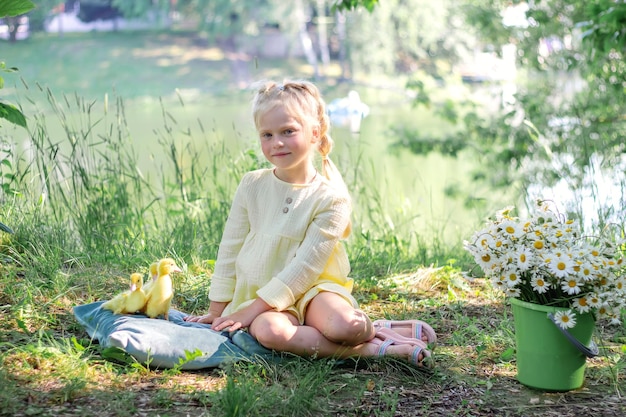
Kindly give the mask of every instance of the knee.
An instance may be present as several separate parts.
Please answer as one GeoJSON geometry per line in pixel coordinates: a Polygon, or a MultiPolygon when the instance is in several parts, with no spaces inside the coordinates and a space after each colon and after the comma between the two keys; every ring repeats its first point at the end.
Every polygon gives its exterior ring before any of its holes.
{"type": "Polygon", "coordinates": [[[355,345],[360,344],[372,339],[375,333],[371,322],[367,316],[360,310],[347,311],[343,314],[335,315],[329,318],[324,328],[319,329],[326,338],[334,342],[350,345],[355,345]]]}
{"type": "Polygon", "coordinates": [[[288,334],[288,330],[291,326],[287,327],[283,323],[279,323],[264,316],[265,315],[260,315],[251,323],[249,330],[250,334],[263,346],[268,349],[281,350],[289,339],[290,335],[288,334]]]}

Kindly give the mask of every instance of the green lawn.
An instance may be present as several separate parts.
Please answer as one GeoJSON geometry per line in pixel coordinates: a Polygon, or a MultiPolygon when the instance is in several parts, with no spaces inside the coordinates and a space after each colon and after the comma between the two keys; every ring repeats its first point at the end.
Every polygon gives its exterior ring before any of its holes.
{"type": "MultiPolygon", "coordinates": [[[[3,43],[0,58],[10,66],[18,68],[20,77],[30,84],[37,82],[41,85],[51,87],[56,94],[76,92],[86,98],[98,98],[107,93],[116,93],[125,98],[169,96],[174,94],[175,89],[226,94],[236,85],[232,79],[232,63],[220,49],[189,33],[179,32],[146,32],[118,33],[94,32],[85,34],[66,33],[62,36],[55,34],[37,34],[26,40],[13,44],[3,43]]],[[[262,60],[250,57],[245,60],[245,65],[251,77],[258,78],[275,75],[278,69],[285,73],[299,73],[300,61],[289,62],[274,60],[262,60]]],[[[7,89],[17,82],[16,77],[7,76],[7,89]]]]}

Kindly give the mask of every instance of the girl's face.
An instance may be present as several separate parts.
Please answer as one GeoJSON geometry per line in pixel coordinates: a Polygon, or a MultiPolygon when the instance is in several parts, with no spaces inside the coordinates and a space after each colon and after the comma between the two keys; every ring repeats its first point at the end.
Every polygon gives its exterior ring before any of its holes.
{"type": "Polygon", "coordinates": [[[318,129],[310,129],[303,125],[286,111],[284,107],[279,105],[268,111],[260,117],[257,128],[259,133],[262,151],[267,160],[276,167],[275,173],[281,180],[292,183],[306,183],[312,180],[316,172],[311,159],[311,152],[317,140],[318,129]]]}

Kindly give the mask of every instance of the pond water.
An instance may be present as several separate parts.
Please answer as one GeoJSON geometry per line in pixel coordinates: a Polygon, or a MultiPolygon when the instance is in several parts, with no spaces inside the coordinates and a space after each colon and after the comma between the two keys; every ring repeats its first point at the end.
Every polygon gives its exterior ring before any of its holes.
{"type": "MultiPolygon", "coordinates": [[[[468,237],[484,217],[503,206],[514,203],[501,193],[490,193],[468,180],[473,161],[465,158],[452,159],[435,154],[419,156],[402,149],[392,152],[389,147],[396,138],[389,132],[391,127],[409,126],[413,129],[435,130],[440,128],[430,115],[412,108],[406,98],[397,93],[370,89],[360,94],[370,107],[370,112],[362,122],[360,132],[355,133],[345,126],[332,127],[331,133],[336,145],[331,157],[343,173],[348,184],[370,188],[365,192],[359,191],[354,194],[371,196],[377,200],[376,208],[385,213],[385,220],[389,226],[405,231],[408,226],[428,240],[432,236],[449,241],[458,242],[468,237]],[[482,202],[477,208],[466,208],[466,194],[482,202]],[[456,198],[451,190],[463,190],[463,198],[456,198]]],[[[250,93],[244,92],[225,97],[182,94],[183,98],[173,97],[160,101],[153,98],[137,99],[124,101],[123,107],[132,145],[139,155],[139,169],[146,173],[159,168],[161,159],[168,157],[159,142],[165,130],[171,129],[170,137],[183,148],[188,142],[216,141],[236,152],[251,148],[259,149],[250,114],[250,93]]],[[[58,116],[41,104],[45,99],[35,98],[39,112],[46,114],[47,129],[51,136],[65,136],[58,121],[58,116]]],[[[75,121],[83,117],[72,113],[71,107],[58,98],[68,119],[75,119],[74,123],[86,125],[84,121],[75,121]]],[[[103,100],[94,102],[91,112],[95,115],[103,114],[103,100]]],[[[110,120],[116,117],[114,100],[110,101],[106,118],[110,120]]],[[[368,221],[358,204],[355,207],[355,216],[362,221],[368,221]]],[[[109,124],[101,123],[94,133],[103,134],[109,124]]],[[[326,95],[329,101],[334,97],[326,95]]]]}

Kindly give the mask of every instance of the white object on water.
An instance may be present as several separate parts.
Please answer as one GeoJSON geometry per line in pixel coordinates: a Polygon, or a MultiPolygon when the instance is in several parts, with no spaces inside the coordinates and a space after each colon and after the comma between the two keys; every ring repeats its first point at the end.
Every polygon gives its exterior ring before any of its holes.
{"type": "Polygon", "coordinates": [[[362,119],[368,116],[370,110],[368,105],[362,102],[357,91],[351,90],[346,97],[335,99],[328,104],[327,108],[331,123],[342,126],[349,126],[352,132],[359,132],[362,119]]]}

